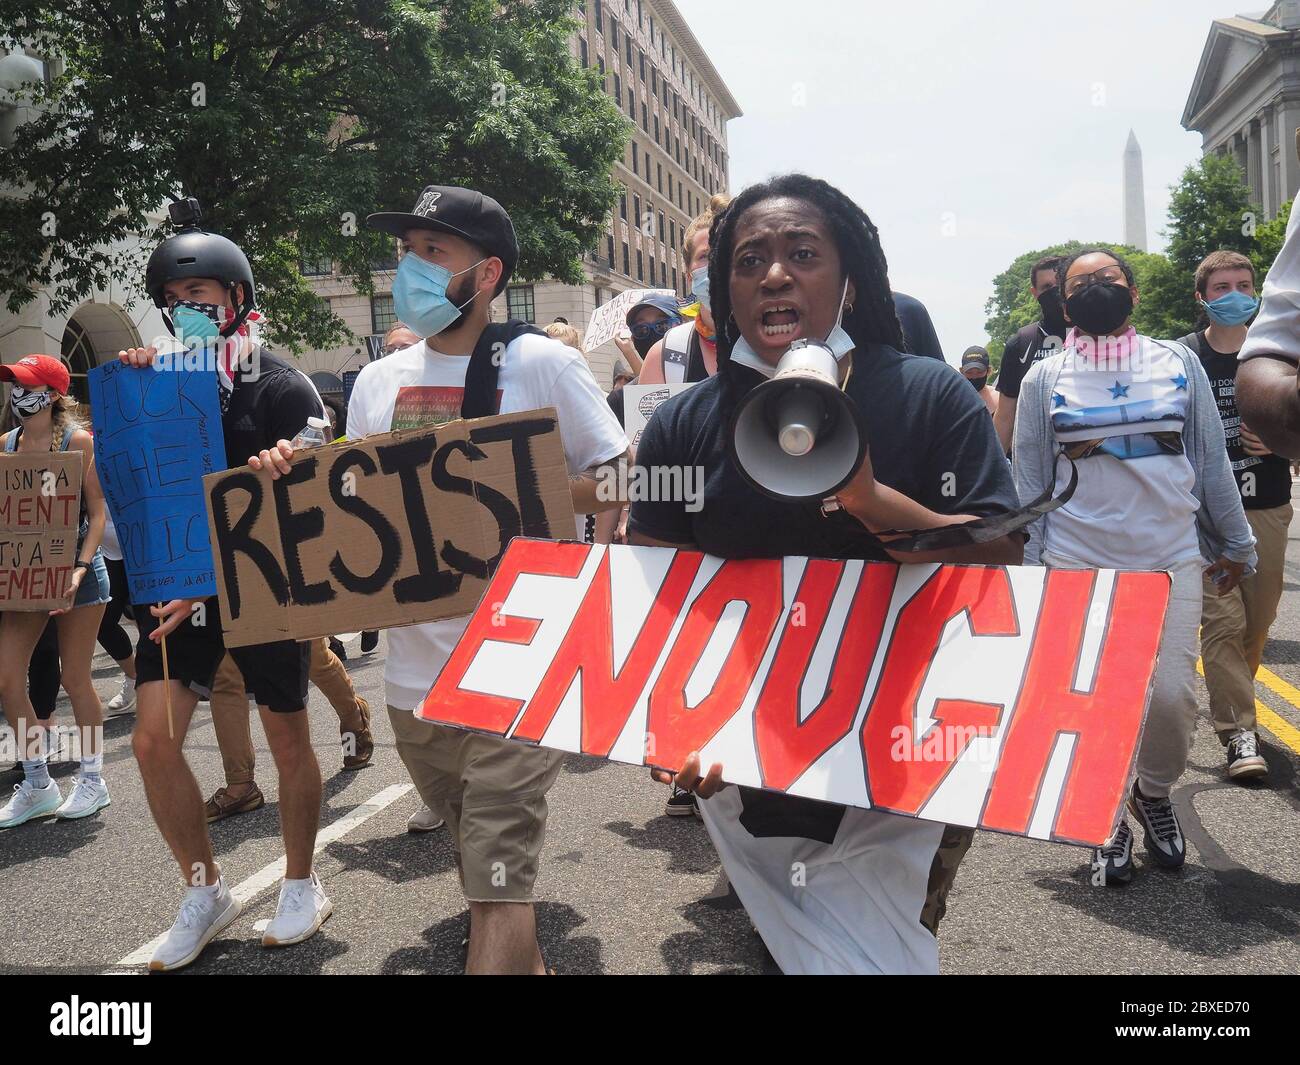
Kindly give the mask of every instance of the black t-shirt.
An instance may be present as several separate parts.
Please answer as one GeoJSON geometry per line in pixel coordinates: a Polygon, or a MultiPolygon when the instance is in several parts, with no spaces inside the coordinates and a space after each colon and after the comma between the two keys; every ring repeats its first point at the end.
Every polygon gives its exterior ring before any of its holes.
{"type": "Polygon", "coordinates": [[[1197,354],[1208,376],[1224,428],[1229,458],[1245,510],[1280,507],[1291,501],[1291,478],[1288,460],[1277,455],[1251,456],[1244,451],[1240,435],[1240,417],[1235,398],[1235,378],[1238,367],[1237,353],[1220,353],[1209,344],[1205,330],[1180,338],[1179,342],[1188,346],[1197,354]]]}
{"type": "Polygon", "coordinates": [[[625,401],[624,386],[621,386],[616,389],[611,390],[607,395],[607,403],[613,413],[617,419],[620,426],[624,425],[625,401]]]}
{"type": "MultiPolygon", "coordinates": [[[[672,543],[691,543],[722,558],[765,558],[788,556],[889,560],[886,552],[856,519],[841,511],[824,517],[817,502],[801,503],[773,500],[748,484],[727,454],[727,433],[735,402],[762,377],[748,368],[728,365],[716,376],[666,401],[655,411],[638,444],[637,463],[643,466],[700,466],[704,472],[703,508],[688,513],[685,501],[636,501],[631,508],[630,526],[648,537],[672,543]]],[[[944,362],[901,354],[881,345],[857,351],[846,391],[865,413],[870,455],[876,479],[938,513],[999,514],[1019,507],[1008,464],[1002,453],[986,405],[964,379],[944,362]]]]}
{"type": "Polygon", "coordinates": [[[250,457],[284,439],[290,440],[307,425],[308,417],[324,417],[323,406],[310,380],[300,371],[264,348],[254,348],[251,373],[238,372],[227,411],[221,416],[228,468],[244,466],[250,457]]]}
{"type": "Polygon", "coordinates": [[[1043,322],[1040,321],[1024,327],[1006,342],[999,370],[996,386],[997,392],[1018,400],[1021,383],[1031,365],[1060,352],[1063,342],[1063,334],[1057,337],[1043,322]]]}
{"type": "Polygon", "coordinates": [[[944,357],[940,342],[927,309],[920,300],[900,292],[891,293],[904,336],[904,345],[908,353],[934,358],[943,361],[944,357]]]}

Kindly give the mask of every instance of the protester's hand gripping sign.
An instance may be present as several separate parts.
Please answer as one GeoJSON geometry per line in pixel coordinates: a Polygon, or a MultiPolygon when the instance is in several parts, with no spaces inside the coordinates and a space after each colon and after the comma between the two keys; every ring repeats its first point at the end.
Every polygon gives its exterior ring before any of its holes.
{"type": "Polygon", "coordinates": [[[0,452],[0,610],[47,611],[68,607],[68,586],[76,561],[80,514],[80,495],[83,457],[80,451],[20,454],[0,452]]]}
{"type": "Polygon", "coordinates": [[[380,629],[469,614],[512,537],[573,535],[575,527],[565,459],[555,409],[549,408],[372,436],[361,442],[338,443],[296,454],[289,474],[277,479],[244,467],[205,478],[209,523],[216,556],[221,616],[227,646],[328,635],[341,629],[380,629]]]}
{"type": "Polygon", "coordinates": [[[796,558],[726,561],[694,551],[519,540],[511,546],[459,643],[418,713],[426,719],[554,748],[677,770],[691,750],[700,750],[704,767],[721,761],[725,781],[947,823],[1092,846],[1108,839],[1124,801],[1147,708],[1170,584],[1168,574],[1008,567],[905,565],[796,558]]]}
{"type": "Polygon", "coordinates": [[[216,583],[200,478],[225,468],[226,460],[215,369],[186,369],[178,358],[165,367],[135,368],[116,360],[92,369],[88,375],[99,477],[123,554],[132,604],[141,605],[178,598],[202,598],[216,594],[216,583]]]}

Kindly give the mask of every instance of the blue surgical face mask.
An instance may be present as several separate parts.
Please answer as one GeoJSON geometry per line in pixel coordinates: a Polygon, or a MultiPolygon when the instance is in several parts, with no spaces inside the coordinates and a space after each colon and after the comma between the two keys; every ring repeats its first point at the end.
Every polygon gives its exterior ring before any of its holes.
{"type": "Polygon", "coordinates": [[[691,295],[699,302],[702,307],[709,307],[709,301],[710,297],[709,288],[708,266],[706,265],[692,272],[691,277],[691,295]]]}
{"type": "Polygon", "coordinates": [[[402,255],[394,280],[392,293],[396,317],[422,337],[430,337],[441,333],[460,319],[463,309],[478,295],[477,291],[466,303],[458,307],[447,298],[447,288],[453,278],[476,268],[484,259],[455,274],[442,266],[428,262],[413,252],[402,255]]]}
{"type": "Polygon", "coordinates": [[[1259,307],[1259,300],[1242,292],[1234,290],[1210,302],[1201,302],[1207,314],[1214,323],[1226,326],[1238,326],[1246,323],[1255,315],[1259,307]]]}
{"type": "Polygon", "coordinates": [[[209,342],[220,337],[220,327],[219,323],[220,309],[217,305],[190,301],[177,301],[170,309],[173,332],[180,341],[188,348],[193,349],[208,346],[209,342]]]}
{"type": "MultiPolygon", "coordinates": [[[[848,278],[846,277],[842,293],[839,313],[836,322],[824,342],[833,352],[837,360],[841,360],[854,349],[855,345],[852,339],[842,327],[843,308],[847,294],[848,278]]],[[[758,371],[767,377],[772,377],[776,371],[776,366],[765,361],[755,352],[742,335],[735,343],[731,351],[730,360],[758,371]]]]}

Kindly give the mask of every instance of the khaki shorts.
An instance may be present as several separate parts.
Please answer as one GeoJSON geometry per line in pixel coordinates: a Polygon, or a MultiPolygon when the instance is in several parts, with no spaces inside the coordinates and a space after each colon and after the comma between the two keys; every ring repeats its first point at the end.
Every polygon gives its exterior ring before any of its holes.
{"type": "Polygon", "coordinates": [[[559,773],[564,753],[424,721],[411,712],[388,706],[388,713],[400,756],[425,804],[447,823],[458,851],[458,863],[463,890],[470,902],[531,902],[548,811],[546,795],[559,773]]]}

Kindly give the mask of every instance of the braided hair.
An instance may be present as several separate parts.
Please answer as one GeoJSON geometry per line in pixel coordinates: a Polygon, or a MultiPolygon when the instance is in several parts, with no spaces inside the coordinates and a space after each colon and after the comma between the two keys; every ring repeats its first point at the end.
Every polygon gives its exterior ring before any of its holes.
{"type": "Polygon", "coordinates": [[[800,174],[786,174],[746,188],[714,219],[710,231],[709,279],[713,320],[717,325],[718,363],[728,362],[732,348],[739,336],[732,314],[729,286],[735,233],[738,221],[747,209],[767,199],[787,197],[808,202],[821,213],[839,251],[842,267],[852,281],[855,292],[851,312],[845,311],[842,326],[858,347],[877,342],[904,351],[903,332],[897,316],[888,277],[888,267],[876,227],[863,210],[839,190],[825,181],[800,174]]]}

